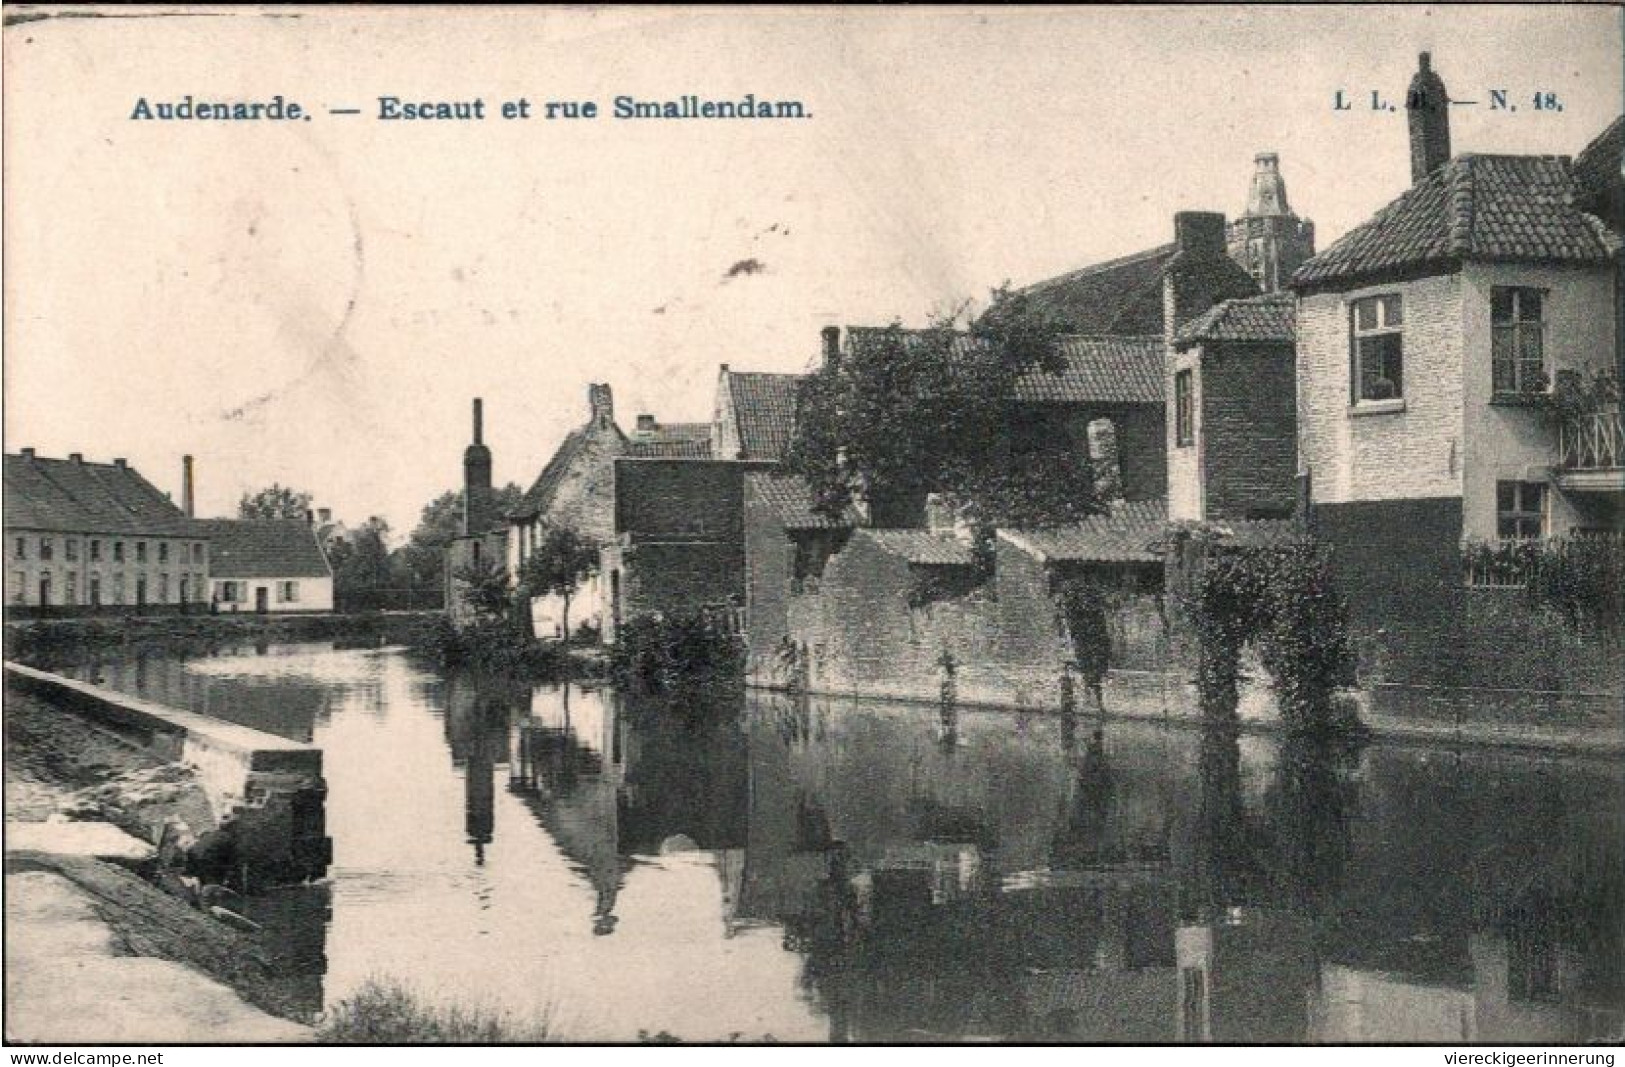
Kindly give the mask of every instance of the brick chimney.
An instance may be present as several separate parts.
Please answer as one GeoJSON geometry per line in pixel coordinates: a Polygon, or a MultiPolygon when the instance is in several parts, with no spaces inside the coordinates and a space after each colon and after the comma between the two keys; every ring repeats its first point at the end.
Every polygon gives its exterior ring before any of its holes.
{"type": "Polygon", "coordinates": [[[74,464],[79,465],[83,465],[83,453],[75,452],[69,455],[69,460],[74,464]]]}
{"type": "Polygon", "coordinates": [[[182,488],[183,496],[182,511],[187,518],[195,518],[194,473],[194,460],[193,455],[183,455],[183,484],[182,488]]]}
{"type": "Polygon", "coordinates": [[[637,415],[636,426],[637,432],[642,433],[654,433],[657,428],[657,423],[654,415],[647,413],[637,415]]]}
{"type": "Polygon", "coordinates": [[[832,325],[824,327],[821,331],[822,347],[822,355],[825,363],[831,365],[838,363],[841,357],[840,347],[841,335],[840,327],[832,325]]]}
{"type": "Polygon", "coordinates": [[[1421,52],[1418,70],[1411,81],[1406,100],[1408,118],[1412,184],[1419,184],[1448,160],[1451,155],[1449,124],[1449,97],[1442,79],[1432,70],[1430,52],[1421,52]]]}
{"type": "Polygon", "coordinates": [[[330,508],[324,507],[317,509],[317,514],[319,523],[325,526],[331,523],[332,513],[330,508]]]}
{"type": "Polygon", "coordinates": [[[606,383],[590,384],[588,390],[589,410],[592,423],[599,428],[608,428],[614,424],[613,398],[610,386],[606,383]]]}
{"type": "Polygon", "coordinates": [[[27,446],[20,449],[20,454],[24,459],[31,460],[36,459],[36,449],[31,446],[27,446]]]}
{"type": "Polygon", "coordinates": [[[1223,300],[1258,295],[1258,285],[1246,271],[1228,255],[1226,219],[1221,212],[1185,211],[1175,214],[1175,252],[1163,268],[1164,337],[1170,347],[1178,327],[1223,300]]]}
{"type": "Polygon", "coordinates": [[[113,464],[116,469],[123,470],[127,469],[127,459],[123,457],[118,457],[113,459],[113,464]]]}
{"type": "Polygon", "coordinates": [[[490,450],[483,442],[483,404],[481,399],[475,398],[472,403],[472,442],[464,451],[464,503],[462,529],[463,535],[487,533],[497,517],[493,514],[494,500],[492,489],[492,456],[490,450]]]}

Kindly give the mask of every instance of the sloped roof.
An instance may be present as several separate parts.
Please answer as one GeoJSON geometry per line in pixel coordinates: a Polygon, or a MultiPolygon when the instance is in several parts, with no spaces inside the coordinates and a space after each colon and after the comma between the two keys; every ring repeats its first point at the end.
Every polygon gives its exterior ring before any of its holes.
{"type": "Polygon", "coordinates": [[[1162,304],[1161,287],[1163,270],[1177,248],[1171,243],[1080,269],[1018,289],[1017,295],[1024,298],[1023,316],[1066,332],[1085,334],[1148,334],[1162,329],[1162,304]]]}
{"type": "Polygon", "coordinates": [[[198,524],[211,540],[210,578],[310,578],[331,577],[331,571],[317,541],[315,530],[306,522],[295,520],[218,520],[201,520],[198,524]]]}
{"type": "Polygon", "coordinates": [[[803,376],[794,374],[728,371],[727,380],[741,447],[741,460],[781,461],[793,433],[798,385],[803,376]]]}
{"type": "Polygon", "coordinates": [[[973,562],[971,547],[949,535],[935,534],[925,530],[903,529],[867,529],[861,532],[874,539],[884,550],[903,557],[911,565],[970,566],[973,562]]]}
{"type": "Polygon", "coordinates": [[[1180,346],[1202,341],[1284,342],[1289,344],[1295,341],[1295,295],[1289,292],[1279,292],[1248,298],[1223,301],[1189,322],[1178,331],[1175,344],[1180,346]]]}
{"type": "Polygon", "coordinates": [[[509,511],[511,516],[529,516],[538,514],[549,507],[568,470],[585,445],[588,433],[588,427],[580,427],[567,434],[532,485],[521,498],[519,504],[509,511]]]}
{"type": "MultiPolygon", "coordinates": [[[[1013,399],[1033,403],[1162,403],[1164,387],[1164,354],[1161,336],[1096,336],[1070,335],[1056,338],[1064,367],[1057,373],[1034,367],[1023,374],[1016,383],[1013,399]]],[[[853,353],[888,343],[910,345],[947,340],[954,357],[986,349],[987,341],[963,332],[905,329],[898,327],[848,327],[846,331],[853,353]]]]}
{"type": "Polygon", "coordinates": [[[1607,263],[1616,244],[1599,221],[1575,207],[1578,191],[1568,159],[1560,156],[1462,155],[1451,160],[1297,270],[1290,281],[1294,288],[1304,289],[1422,267],[1445,266],[1464,260],[1525,262],[1607,263]]]}
{"type": "Polygon", "coordinates": [[[1016,382],[1015,399],[1028,402],[1097,403],[1162,403],[1164,398],[1164,349],[1161,337],[1103,336],[1099,337],[1069,336],[1058,340],[1065,366],[1059,374],[1036,368],[1029,371],[1016,382]]]}
{"type": "Polygon", "coordinates": [[[772,508],[785,530],[839,529],[856,526],[860,522],[857,513],[848,507],[842,519],[835,519],[815,510],[816,499],[812,489],[804,479],[796,475],[759,471],[745,472],[745,482],[748,490],[754,490],[759,497],[772,508]]]}
{"type": "Polygon", "coordinates": [[[652,431],[635,431],[628,435],[628,442],[624,455],[639,458],[686,458],[711,459],[711,423],[677,423],[659,425],[652,431]]]}
{"type": "Polygon", "coordinates": [[[1110,512],[1076,523],[1051,529],[999,531],[1003,539],[1045,562],[1154,563],[1162,558],[1152,547],[1160,538],[1166,521],[1166,505],[1162,500],[1119,502],[1110,512]]]}
{"type": "Polygon", "coordinates": [[[1600,215],[1614,226],[1625,226],[1625,176],[1622,172],[1622,159],[1625,155],[1625,114],[1617,118],[1575,158],[1573,166],[1574,178],[1581,192],[1583,208],[1600,215]]]}
{"type": "Polygon", "coordinates": [[[195,528],[178,507],[134,469],[126,465],[93,463],[5,454],[4,459],[5,525],[9,527],[69,532],[146,534],[156,536],[194,536],[195,528]]]}

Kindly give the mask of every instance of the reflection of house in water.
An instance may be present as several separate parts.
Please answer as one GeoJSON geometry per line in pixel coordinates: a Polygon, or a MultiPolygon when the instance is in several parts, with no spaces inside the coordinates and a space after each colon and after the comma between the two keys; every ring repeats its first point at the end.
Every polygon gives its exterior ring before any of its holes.
{"type": "Polygon", "coordinates": [[[465,832],[477,864],[483,864],[486,846],[492,843],[494,836],[495,773],[497,765],[510,763],[510,718],[515,694],[510,691],[493,691],[461,680],[451,680],[447,686],[445,696],[445,729],[454,765],[463,768],[465,785],[465,832]]]}
{"type": "Polygon", "coordinates": [[[1302,1040],[1306,1031],[1308,995],[1313,988],[1316,975],[1311,923],[1304,917],[1290,912],[1236,907],[1214,921],[1181,926],[1175,936],[1178,991],[1177,1039],[1184,1042],[1284,1043],[1302,1040]]]}

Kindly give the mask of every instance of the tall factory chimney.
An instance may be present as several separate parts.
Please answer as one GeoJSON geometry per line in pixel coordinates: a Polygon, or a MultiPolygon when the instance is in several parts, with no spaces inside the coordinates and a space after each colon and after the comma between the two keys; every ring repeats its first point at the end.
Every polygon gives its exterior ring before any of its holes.
{"type": "Polygon", "coordinates": [[[492,458],[490,450],[483,442],[483,404],[481,398],[474,398],[472,406],[472,443],[466,448],[464,456],[464,505],[462,531],[463,535],[488,533],[495,521],[492,485],[492,458]]]}
{"type": "Polygon", "coordinates": [[[183,455],[183,502],[182,506],[184,514],[189,519],[195,517],[194,472],[194,459],[192,455],[183,455]]]}

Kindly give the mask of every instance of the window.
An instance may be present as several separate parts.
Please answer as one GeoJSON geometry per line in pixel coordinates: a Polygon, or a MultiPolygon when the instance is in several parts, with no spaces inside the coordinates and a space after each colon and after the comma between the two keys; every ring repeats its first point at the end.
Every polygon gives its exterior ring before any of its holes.
{"type": "Polygon", "coordinates": [[[187,603],[189,599],[190,589],[190,576],[184,574],[179,577],[179,600],[183,605],[187,603]]]}
{"type": "Polygon", "coordinates": [[[294,581],[282,581],[277,584],[278,602],[293,603],[298,602],[298,583],[294,581]]]}
{"type": "Polygon", "coordinates": [[[169,542],[159,542],[157,546],[157,558],[160,563],[168,562],[169,558],[169,542]]]}
{"type": "Polygon", "coordinates": [[[64,604],[69,605],[76,605],[78,601],[77,574],[70,570],[66,575],[65,580],[65,593],[64,604]]]}
{"type": "Polygon", "coordinates": [[[1546,486],[1540,483],[1502,481],[1497,483],[1497,516],[1498,536],[1503,540],[1533,540],[1545,535],[1545,520],[1546,486]]]}
{"type": "Polygon", "coordinates": [[[223,603],[238,603],[242,598],[241,583],[233,581],[226,581],[219,584],[220,591],[219,598],[223,603]]]}
{"type": "Polygon", "coordinates": [[[1546,391],[1549,385],[1545,369],[1543,337],[1543,291],[1531,288],[1494,287],[1491,291],[1493,393],[1504,395],[1546,391]]]}
{"type": "Polygon", "coordinates": [[[41,575],[39,581],[39,604],[43,606],[49,606],[52,602],[52,575],[48,572],[41,575]]]}
{"type": "Polygon", "coordinates": [[[100,540],[96,539],[89,540],[89,559],[93,562],[99,562],[102,557],[102,544],[100,540]]]}
{"type": "Polygon", "coordinates": [[[114,596],[113,603],[122,606],[125,602],[125,579],[123,574],[116,574],[113,580],[114,596]]]}
{"type": "Polygon", "coordinates": [[[89,602],[92,606],[99,607],[102,601],[101,580],[100,575],[91,575],[89,579],[89,602]]]}
{"type": "Polygon", "coordinates": [[[25,560],[28,558],[27,551],[27,539],[21,536],[15,537],[15,558],[19,560],[25,560]]]}
{"type": "Polygon", "coordinates": [[[12,572],[10,596],[13,603],[20,604],[26,603],[27,573],[21,569],[12,572]]]}
{"type": "Polygon", "coordinates": [[[65,557],[68,562],[75,562],[78,560],[78,542],[77,538],[69,537],[65,539],[65,557]]]}
{"type": "Polygon", "coordinates": [[[139,541],[135,543],[135,561],[139,563],[145,563],[147,559],[147,543],[139,541]]]}
{"type": "Polygon", "coordinates": [[[115,541],[113,544],[113,558],[114,562],[123,562],[125,558],[125,547],[123,541],[115,541]]]}
{"type": "Polygon", "coordinates": [[[1187,369],[1176,372],[1175,380],[1176,422],[1176,446],[1188,446],[1193,444],[1194,436],[1193,418],[1192,371],[1187,369]]]}
{"type": "Polygon", "coordinates": [[[1351,356],[1353,401],[1357,403],[1400,399],[1403,395],[1403,312],[1400,295],[1394,294],[1364,298],[1354,301],[1351,308],[1351,356]]]}
{"type": "Polygon", "coordinates": [[[160,574],[158,577],[158,603],[169,603],[169,574],[160,574]]]}
{"type": "Polygon", "coordinates": [[[54,555],[54,547],[52,539],[48,537],[40,537],[39,558],[44,561],[49,561],[53,559],[54,555]]]}
{"type": "Polygon", "coordinates": [[[205,560],[205,545],[200,542],[193,545],[192,556],[192,562],[195,564],[202,564],[205,560]]]}

